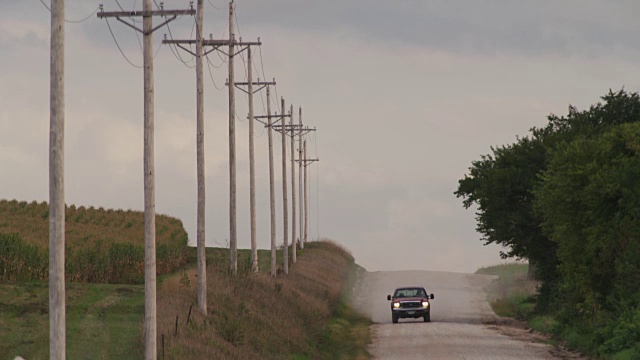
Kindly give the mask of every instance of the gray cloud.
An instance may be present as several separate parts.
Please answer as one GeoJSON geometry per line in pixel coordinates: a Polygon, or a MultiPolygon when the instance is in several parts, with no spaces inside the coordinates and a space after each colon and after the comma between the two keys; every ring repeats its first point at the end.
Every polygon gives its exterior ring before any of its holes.
{"type": "Polygon", "coordinates": [[[468,54],[496,54],[503,53],[536,56],[554,54],[560,56],[579,55],[602,56],[619,49],[633,49],[636,53],[640,48],[635,38],[640,26],[631,14],[640,6],[632,0],[611,2],[573,0],[560,2],[551,0],[535,1],[498,1],[494,0],[436,1],[424,1],[420,0],[391,2],[382,0],[330,2],[282,0],[274,2],[238,3],[237,8],[246,24],[282,27],[286,29],[325,33],[354,33],[365,41],[383,44],[384,49],[400,45],[412,47],[424,47],[436,50],[468,54]]]}

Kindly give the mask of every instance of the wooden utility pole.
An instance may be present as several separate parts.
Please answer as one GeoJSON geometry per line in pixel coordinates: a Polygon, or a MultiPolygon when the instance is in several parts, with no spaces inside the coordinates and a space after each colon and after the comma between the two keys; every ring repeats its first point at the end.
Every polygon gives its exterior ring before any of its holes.
{"type": "Polygon", "coordinates": [[[291,172],[292,194],[292,263],[296,263],[297,260],[296,255],[297,251],[296,228],[296,200],[295,177],[295,140],[293,120],[293,105],[291,105],[290,132],[291,130],[291,172]]]}
{"type": "MultiPolygon", "coordinates": [[[[144,91],[144,203],[145,215],[144,219],[145,227],[145,342],[145,358],[153,360],[157,359],[157,335],[156,282],[155,209],[155,183],[154,154],[154,90],[153,59],[152,16],[146,15],[143,20],[144,91]]],[[[143,0],[143,12],[152,11],[152,0],[143,0]]]]}
{"type": "MultiPolygon", "coordinates": [[[[253,85],[259,85],[263,87],[253,91],[254,93],[259,91],[265,87],[267,88],[267,115],[258,116],[254,116],[254,118],[262,123],[267,129],[269,137],[269,199],[271,214],[271,276],[277,276],[276,265],[276,257],[277,253],[276,238],[276,207],[274,181],[273,146],[273,118],[280,117],[277,115],[271,115],[271,93],[269,85],[275,85],[276,83],[275,79],[271,82],[261,82],[259,78],[258,81],[253,83],[253,85]],[[266,123],[259,119],[267,119],[266,123]]],[[[237,83],[243,85],[244,83],[237,83]]]]}
{"type": "MultiPolygon", "coordinates": [[[[308,241],[307,234],[308,236],[308,193],[307,170],[307,165],[305,162],[304,167],[304,229],[303,244],[308,241]]],[[[304,154],[304,159],[307,160],[307,146],[306,148],[307,141],[305,140],[303,144],[304,154]]]]}
{"type": "MultiPolygon", "coordinates": [[[[305,217],[304,222],[304,234],[303,238],[306,242],[308,238],[308,205],[309,207],[308,195],[307,169],[308,165],[319,160],[318,158],[313,159],[307,158],[306,147],[306,139],[303,146],[304,155],[304,159],[301,159],[300,162],[304,167],[304,217],[305,217]]],[[[314,131],[315,129],[306,128],[302,131],[314,131]]]]}
{"type": "Polygon", "coordinates": [[[247,47],[248,86],[249,100],[249,145],[250,167],[250,220],[252,267],[252,272],[258,272],[258,257],[256,237],[256,220],[255,197],[255,170],[254,147],[254,120],[253,97],[252,59],[251,54],[251,47],[247,47]]]}
{"type": "MultiPolygon", "coordinates": [[[[300,225],[299,230],[300,235],[299,243],[300,249],[304,249],[303,228],[303,189],[302,158],[302,135],[301,132],[298,136],[298,166],[299,164],[298,172],[299,178],[298,182],[299,186],[299,209],[300,217],[299,221],[300,225]]],[[[299,128],[302,129],[302,109],[303,108],[299,107],[299,128]]]]}
{"type": "Polygon", "coordinates": [[[155,180],[154,157],[154,87],[153,64],[153,32],[164,25],[176,19],[178,15],[195,15],[195,9],[166,11],[162,8],[156,12],[152,10],[152,0],[143,0],[143,12],[134,11],[108,12],[101,11],[97,13],[98,18],[116,17],[119,21],[138,31],[143,34],[144,100],[144,208],[145,214],[144,218],[145,260],[145,359],[155,360],[157,356],[157,321],[156,298],[156,265],[155,226],[155,180]],[[135,25],[122,20],[121,17],[143,17],[143,30],[138,29],[135,25]],[[153,16],[173,16],[167,19],[160,25],[154,28],[152,21],[153,16]]]}
{"type": "Polygon", "coordinates": [[[253,82],[252,67],[251,46],[247,45],[248,63],[248,82],[239,82],[234,84],[243,91],[245,90],[240,87],[242,85],[247,85],[248,89],[246,92],[249,98],[249,145],[250,167],[250,211],[252,266],[252,272],[258,272],[258,257],[256,237],[256,218],[255,185],[255,163],[254,132],[254,122],[255,118],[254,113],[254,94],[257,92],[270,85],[275,85],[275,82],[261,82],[259,78],[257,82],[253,82]],[[257,90],[253,89],[254,84],[260,86],[257,90]]]}
{"type": "MultiPolygon", "coordinates": [[[[203,47],[212,47],[208,50],[203,52],[203,56],[208,54],[213,51],[218,51],[228,56],[229,72],[229,78],[226,84],[229,86],[229,139],[230,199],[230,272],[236,275],[237,271],[237,248],[236,215],[236,189],[235,132],[235,88],[239,85],[246,85],[249,83],[236,83],[234,80],[234,57],[245,50],[249,50],[251,46],[259,46],[262,42],[240,42],[236,41],[232,38],[219,40],[210,39],[201,41],[203,47]],[[226,53],[220,49],[223,46],[229,46],[229,53],[226,53]],[[240,46],[241,50],[235,51],[235,46],[240,46]]],[[[197,40],[168,40],[164,39],[162,44],[173,44],[192,55],[197,56],[186,45],[190,45],[197,44],[197,40]]],[[[230,2],[230,29],[233,29],[234,9],[234,3],[230,2]]],[[[256,81],[251,83],[255,85],[256,81]]]]}
{"type": "Polygon", "coordinates": [[[230,182],[230,252],[229,267],[232,274],[237,274],[237,239],[236,216],[236,169],[235,146],[235,95],[234,72],[234,45],[235,41],[234,10],[235,5],[233,0],[229,4],[229,48],[228,61],[229,117],[229,160],[230,182]]]}
{"type": "MultiPolygon", "coordinates": [[[[283,270],[285,274],[288,274],[288,215],[287,192],[287,187],[286,183],[287,179],[286,164],[286,130],[284,124],[285,105],[285,101],[282,97],[281,102],[281,111],[282,119],[281,117],[282,151],[282,172],[283,194],[283,231],[284,237],[283,260],[283,270]]],[[[289,115],[292,117],[292,114],[289,115]]]]}
{"type": "Polygon", "coordinates": [[[65,12],[64,0],[51,0],[51,7],[50,72],[50,119],[49,150],[49,292],[49,319],[50,359],[61,360],[66,359],[66,324],[65,267],[65,205],[64,182],[64,130],[65,110],[64,87],[64,50],[65,28],[64,24],[65,12]]]}
{"type": "MultiPolygon", "coordinates": [[[[311,163],[319,161],[319,159],[311,159],[307,158],[306,147],[306,139],[303,143],[303,151],[304,157],[297,160],[304,168],[304,181],[304,199],[303,203],[304,211],[304,230],[301,230],[301,243],[307,242],[308,238],[308,208],[309,204],[308,197],[307,167],[311,163]]],[[[315,128],[306,128],[300,127],[299,132],[300,136],[316,130],[315,128]]],[[[302,215],[302,211],[301,209],[301,217],[302,215]]]]}
{"type": "Polygon", "coordinates": [[[197,89],[196,93],[197,113],[197,185],[198,189],[197,200],[197,252],[198,286],[198,306],[201,314],[207,315],[207,294],[206,269],[205,214],[205,177],[204,144],[204,92],[203,69],[203,47],[202,43],[203,37],[202,31],[203,23],[203,0],[197,0],[196,35],[196,83],[197,89]]]}
{"type": "MultiPolygon", "coordinates": [[[[272,130],[277,127],[276,122],[284,123],[284,118],[292,115],[282,113],[279,115],[271,115],[270,101],[270,89],[267,85],[267,116],[255,116],[256,119],[265,118],[269,119],[265,125],[268,129],[269,147],[270,193],[271,219],[271,276],[277,276],[276,261],[276,256],[277,248],[276,244],[275,205],[274,174],[273,149],[272,130]],[[274,118],[279,119],[274,122],[274,118]]],[[[283,218],[284,250],[284,271],[288,274],[288,220],[287,199],[286,176],[286,146],[284,129],[281,128],[282,134],[282,153],[283,175],[283,218]]],[[[284,112],[284,99],[282,99],[282,112],[284,112]]],[[[275,81],[271,84],[275,85],[275,81]]]]}
{"type": "Polygon", "coordinates": [[[271,233],[270,231],[271,239],[271,261],[270,272],[272,277],[277,276],[276,261],[277,257],[276,234],[275,198],[274,181],[273,145],[272,132],[272,124],[273,124],[271,115],[270,90],[267,86],[266,95],[267,99],[268,133],[269,157],[270,190],[270,219],[271,233]]]}

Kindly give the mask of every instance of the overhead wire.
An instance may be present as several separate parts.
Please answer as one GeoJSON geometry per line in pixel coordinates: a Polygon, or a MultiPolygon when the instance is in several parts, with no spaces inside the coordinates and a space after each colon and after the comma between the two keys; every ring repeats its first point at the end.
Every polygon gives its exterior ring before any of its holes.
{"type": "MultiPolygon", "coordinates": [[[[121,10],[122,11],[128,11],[124,9],[118,1],[119,0],[115,0],[116,3],[121,10]]],[[[143,21],[136,20],[136,19],[132,17],[131,20],[132,21],[135,23],[140,23],[143,21]]],[[[137,2],[137,0],[135,0],[133,6],[133,10],[135,10],[135,6],[137,2]]]]}
{"type": "Polygon", "coordinates": [[[214,9],[219,10],[225,10],[225,7],[224,6],[219,8],[220,7],[215,6],[211,1],[212,0],[208,0],[209,3],[214,9]]]}
{"type": "MultiPolygon", "coordinates": [[[[173,44],[169,44],[170,49],[171,47],[172,52],[177,59],[183,63],[186,67],[190,68],[194,68],[195,64],[190,64],[182,58],[176,45],[175,44],[172,48],[171,45],[173,44]]],[[[174,41],[174,39],[169,24],[167,24],[167,29],[168,29],[171,40],[174,41]]],[[[187,61],[193,62],[193,56],[192,58],[187,61]]]]}
{"type": "MultiPolygon", "coordinates": [[[[85,17],[81,19],[77,20],[70,20],[65,18],[64,21],[68,23],[80,23],[84,22],[88,20],[96,14],[100,8],[100,6],[97,6],[95,10],[85,17]]],[[[40,0],[41,4],[50,12],[51,12],[51,7],[44,2],[44,0],[40,0]]]]}
{"type": "Polygon", "coordinates": [[[119,44],[113,32],[109,22],[108,19],[105,18],[106,22],[112,37],[118,49],[127,62],[132,66],[139,69],[144,68],[141,66],[139,66],[132,63],[129,59],[124,53],[119,44]]]}
{"type": "Polygon", "coordinates": [[[210,77],[212,82],[214,86],[218,91],[222,91],[223,89],[222,87],[218,87],[213,77],[213,75],[211,69],[211,63],[207,54],[205,56],[207,60],[207,63],[210,77]]]}
{"type": "MultiPolygon", "coordinates": [[[[265,104],[264,95],[262,91],[259,91],[261,99],[261,101],[263,109],[263,113],[266,113],[266,109],[265,104]]],[[[258,73],[259,73],[257,66],[255,64],[255,60],[252,59],[253,66],[257,74],[258,73]]],[[[266,79],[263,71],[263,80],[266,81],[266,79]]]]}

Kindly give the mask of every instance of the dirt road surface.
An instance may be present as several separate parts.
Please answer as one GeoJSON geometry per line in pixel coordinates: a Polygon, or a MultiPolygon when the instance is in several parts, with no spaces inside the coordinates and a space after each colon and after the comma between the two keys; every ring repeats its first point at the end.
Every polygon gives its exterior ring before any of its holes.
{"type": "Polygon", "coordinates": [[[487,296],[493,276],[427,271],[398,271],[394,272],[363,272],[354,290],[352,304],[370,317],[376,323],[372,326],[373,340],[369,350],[375,359],[483,359],[489,360],[512,359],[577,359],[577,355],[565,352],[543,343],[545,337],[531,333],[523,326],[518,326],[495,315],[487,301],[487,296]],[[413,286],[424,286],[427,292],[436,294],[432,302],[431,323],[424,323],[422,318],[414,319],[401,319],[397,325],[391,322],[390,302],[386,298],[396,287],[413,286]]]}

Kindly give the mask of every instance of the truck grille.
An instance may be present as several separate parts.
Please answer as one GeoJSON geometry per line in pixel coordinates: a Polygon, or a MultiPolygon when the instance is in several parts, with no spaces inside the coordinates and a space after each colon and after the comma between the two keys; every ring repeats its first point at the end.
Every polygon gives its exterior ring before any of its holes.
{"type": "Polygon", "coordinates": [[[421,302],[416,301],[413,301],[409,302],[401,302],[400,305],[401,308],[418,308],[422,306],[421,302]]]}

